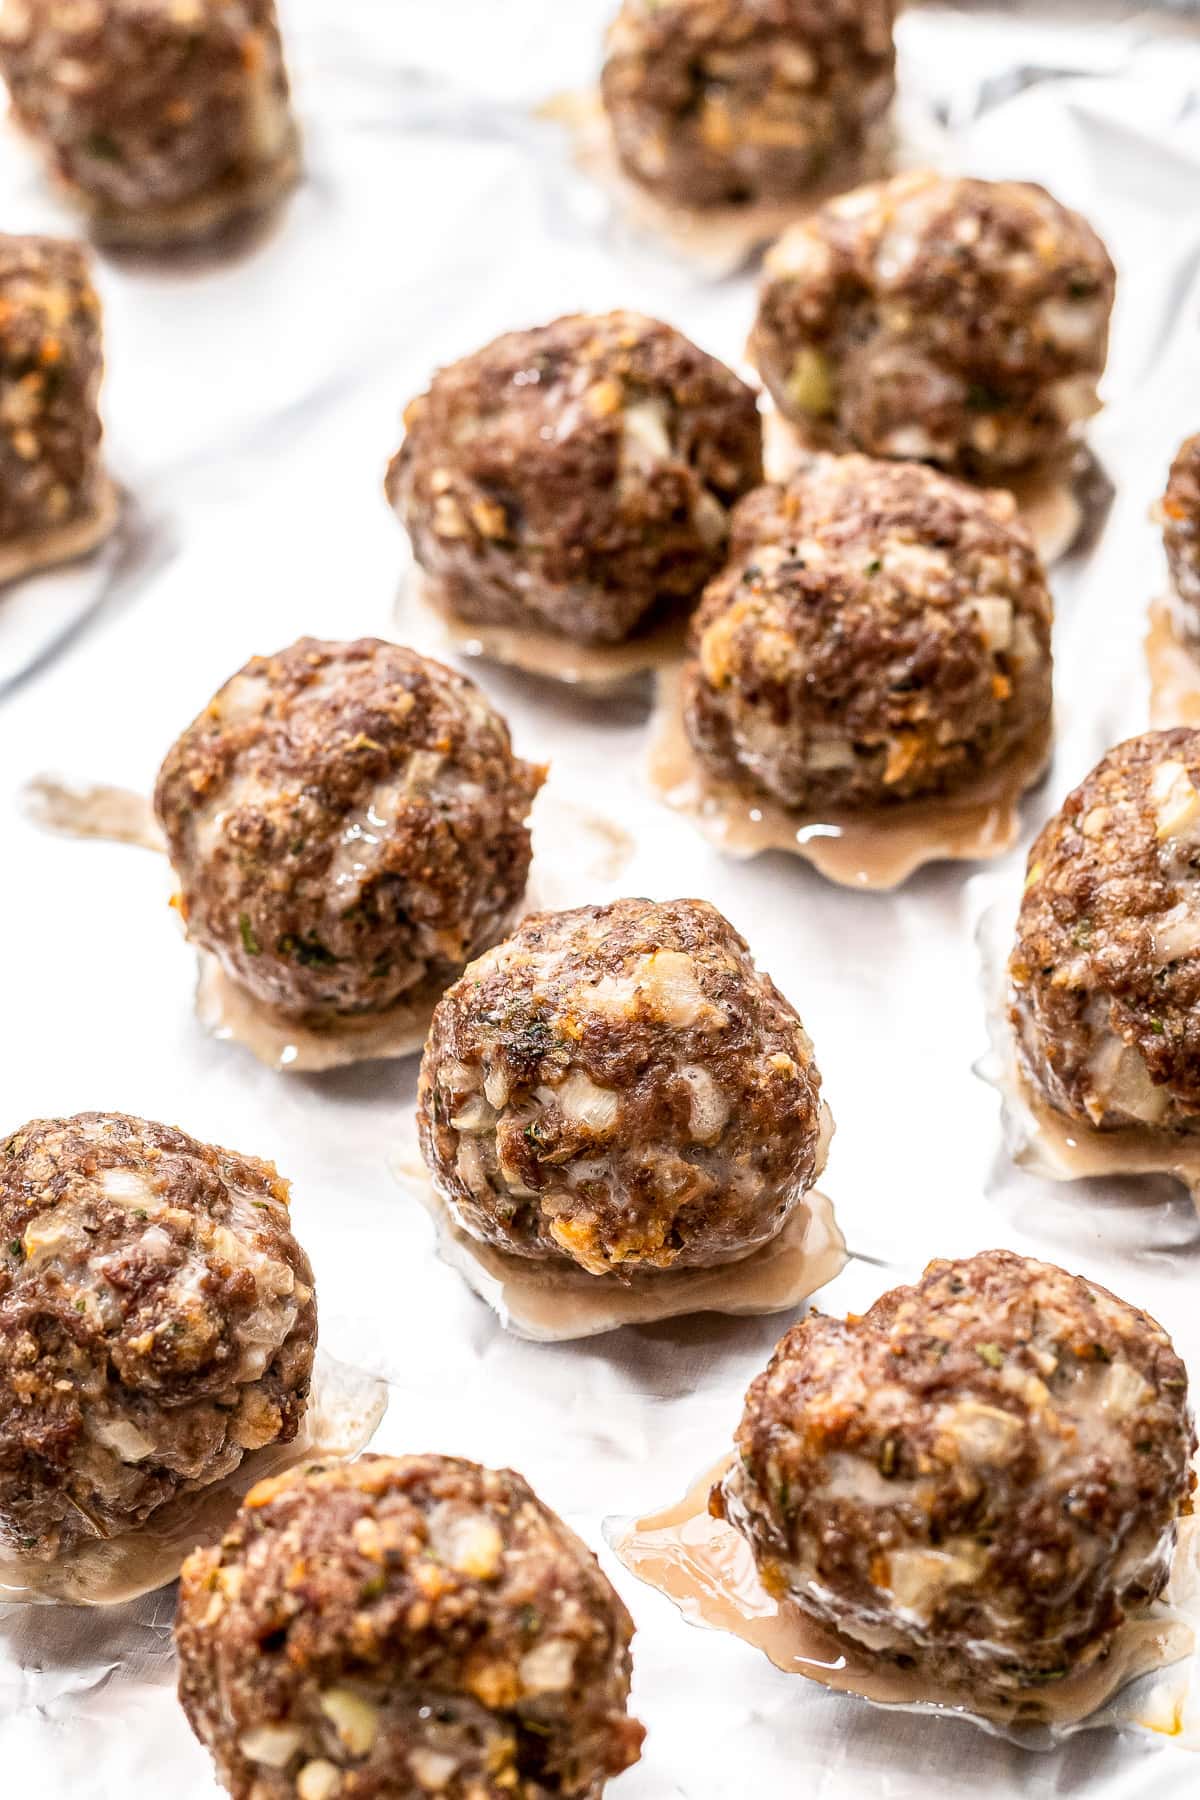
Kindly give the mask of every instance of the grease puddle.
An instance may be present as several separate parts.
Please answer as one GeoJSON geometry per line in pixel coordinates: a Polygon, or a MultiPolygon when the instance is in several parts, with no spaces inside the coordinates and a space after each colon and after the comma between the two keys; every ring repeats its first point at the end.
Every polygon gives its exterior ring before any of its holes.
{"type": "MultiPolygon", "coordinates": [[[[749,1545],[731,1525],[708,1515],[708,1494],[734,1461],[730,1453],[702,1477],[680,1502],[635,1520],[608,1520],[603,1531],[610,1546],[629,1572],[673,1602],[690,1624],[733,1634],[765,1654],[776,1667],[837,1691],[903,1710],[953,1714],[1033,1748],[1049,1748],[1067,1732],[1088,1724],[1130,1723],[1165,1732],[1179,1709],[1178,1689],[1189,1681],[1187,1667],[1180,1671],[1170,1705],[1157,1693],[1129,1696],[1115,1714],[1108,1707],[1116,1695],[1143,1677],[1189,1658],[1196,1644],[1191,1618],[1162,1601],[1120,1628],[1108,1652],[1073,1677],[1011,1697],[981,1696],[937,1686],[917,1672],[870,1656],[820,1627],[790,1601],[776,1602],[761,1584],[749,1545]]],[[[1182,1589],[1194,1604],[1197,1521],[1182,1520],[1171,1590],[1182,1589]]]]}
{"type": "Polygon", "coordinates": [[[710,842],[731,856],[746,859],[776,849],[804,858],[823,876],[840,885],[872,890],[892,890],[928,862],[994,859],[1009,850],[1020,835],[1020,799],[1044,776],[1053,742],[1049,727],[991,772],[954,794],[877,809],[799,814],[764,796],[749,795],[707,773],[692,750],[684,728],[679,671],[659,675],[648,770],[651,784],[668,806],[691,817],[710,842]]]}
{"type": "Polygon", "coordinates": [[[1200,1207],[1200,1139],[1164,1135],[1144,1127],[1101,1132],[1057,1112],[1033,1088],[1021,1067],[1007,1011],[1008,997],[1006,921],[998,906],[985,913],[978,930],[989,1043],[988,1053],[975,1064],[975,1073],[999,1094],[1004,1141],[1014,1162],[1027,1171],[1059,1182],[1142,1175],[1165,1175],[1180,1182],[1200,1207]]]}
{"type": "MultiPolygon", "coordinates": [[[[296,1073],[319,1073],[373,1059],[399,1059],[422,1049],[434,1008],[453,975],[426,984],[385,1014],[348,1019],[322,1029],[296,1023],[250,995],[227,976],[216,957],[199,949],[195,1009],[200,1022],[219,1041],[236,1042],[274,1070],[296,1073]]],[[[509,929],[528,911],[580,903],[579,878],[615,883],[633,855],[633,838],[618,824],[544,790],[535,803],[533,818],[535,858],[527,892],[505,929],[509,929]]],[[[129,844],[165,854],[166,845],[149,800],[135,791],[104,784],[77,784],[42,774],[29,781],[21,796],[26,815],[43,829],[74,838],[129,844]]]]}
{"type": "Polygon", "coordinates": [[[0,1550],[0,1603],[63,1603],[88,1606],[119,1605],[171,1582],[192,1549],[218,1542],[254,1483],[308,1461],[344,1461],[357,1456],[371,1441],[388,1407],[385,1382],[318,1352],[308,1406],[296,1440],[249,1453],[233,1474],[195,1493],[182,1494],[155,1511],[142,1527],[102,1541],[83,1541],[47,1563],[0,1550]]]}
{"type": "MultiPolygon", "coordinates": [[[[434,1224],[437,1255],[496,1313],[503,1327],[517,1336],[537,1342],[561,1342],[703,1312],[757,1317],[794,1308],[835,1278],[845,1266],[849,1256],[829,1199],[812,1189],[797,1206],[778,1237],[740,1261],[719,1267],[637,1272],[626,1281],[531,1261],[480,1242],[462,1229],[436,1191],[422,1161],[414,1132],[393,1157],[390,1165],[401,1184],[428,1212],[434,1224]]],[[[817,1176],[824,1166],[832,1125],[826,1112],[817,1176]]]]}

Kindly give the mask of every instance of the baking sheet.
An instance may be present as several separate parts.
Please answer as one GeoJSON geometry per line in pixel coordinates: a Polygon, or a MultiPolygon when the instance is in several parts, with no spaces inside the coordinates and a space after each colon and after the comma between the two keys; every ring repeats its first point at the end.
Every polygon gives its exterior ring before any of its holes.
{"type": "MultiPolygon", "coordinates": [[[[546,96],[594,79],[606,0],[285,0],[310,176],[276,225],[232,263],[103,258],[97,274],[107,311],[110,461],[161,534],[162,559],[0,704],[5,1129],[34,1115],[119,1106],[276,1160],[295,1185],[295,1225],[317,1268],[324,1346],[392,1382],[382,1447],[457,1453],[517,1467],[600,1553],[638,1620],[634,1705],[650,1727],[644,1762],[612,1787],[621,1800],[931,1800],[972,1795],[1174,1800],[1197,1791],[1200,1761],[1167,1735],[1088,1732],[1047,1756],[1021,1751],[958,1722],[879,1713],[778,1673],[742,1643],[689,1629],[667,1602],[630,1580],[600,1543],[603,1518],[644,1512],[674,1497],[727,1446],[745,1389],[783,1328],[781,1319],[682,1321],[560,1347],[519,1343],[433,1254],[427,1220],[390,1177],[387,1158],[415,1097],[412,1065],[379,1063],[325,1077],[281,1077],[206,1037],[190,1012],[191,960],[153,910],[164,903],[157,859],[42,835],[18,814],[17,789],[44,768],[147,790],[165,747],[236,665],[301,634],[388,633],[405,547],[380,491],[404,403],[442,362],[510,328],[578,307],[634,306],[670,318],[712,351],[736,361],[753,311],[751,279],[711,282],[630,232],[570,162],[564,137],[533,115],[546,96]]],[[[894,896],[841,892],[782,856],[733,864],[653,801],[641,777],[648,694],[594,701],[476,663],[470,669],[509,715],[522,753],[554,758],[556,782],[633,834],[633,859],[610,881],[584,858],[560,905],[634,892],[705,895],[728,913],[807,1021],[839,1127],[826,1180],[856,1259],[822,1299],[831,1310],[859,1307],[930,1257],[1004,1244],[1084,1271],[1158,1314],[1200,1377],[1200,1221],[1182,1189],[1154,1184],[1053,1185],[1013,1170],[1002,1151],[995,1096],[970,1071],[986,1044],[972,929],[1024,850],[993,871],[928,869],[894,896]]],[[[969,171],[1041,178],[1089,213],[1111,243],[1123,276],[1105,411],[1091,438],[1119,493],[1098,547],[1057,570],[1060,744],[1049,783],[1030,800],[1025,837],[1111,741],[1145,724],[1144,606],[1162,587],[1162,555],[1147,516],[1178,441],[1200,421],[1200,28],[1179,9],[1027,5],[912,6],[901,23],[901,77],[969,171]]],[[[32,1783],[46,1800],[211,1799],[215,1786],[171,1695],[169,1591],[109,1615],[48,1608],[0,1618],[0,1766],[13,1793],[32,1783]]],[[[23,148],[0,135],[0,187],[8,229],[70,229],[23,148]]]]}

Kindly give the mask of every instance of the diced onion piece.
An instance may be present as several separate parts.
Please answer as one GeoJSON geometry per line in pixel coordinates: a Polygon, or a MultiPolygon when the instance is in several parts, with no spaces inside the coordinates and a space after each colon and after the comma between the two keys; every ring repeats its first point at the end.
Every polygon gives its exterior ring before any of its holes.
{"type": "Polygon", "coordinates": [[[153,1442],[131,1420],[110,1417],[89,1420],[89,1433],[93,1439],[116,1454],[123,1463],[136,1464],[151,1454],[155,1447],[153,1442]]]}
{"type": "Polygon", "coordinates": [[[366,1756],[374,1745],[379,1729],[379,1711],[373,1704],[349,1688],[335,1687],[323,1692],[320,1697],[321,1710],[333,1725],[342,1744],[353,1756],[366,1756]]]}
{"type": "Polygon", "coordinates": [[[1082,350],[1096,339],[1103,328],[1103,304],[1092,297],[1084,301],[1053,297],[1042,302],[1037,311],[1037,321],[1042,330],[1054,345],[1064,350],[1082,350]]]}
{"type": "Polygon", "coordinates": [[[487,1099],[480,1095],[474,1093],[451,1119],[450,1123],[456,1131],[471,1133],[487,1131],[496,1123],[497,1114],[487,1099]]]}
{"type": "Polygon", "coordinates": [[[625,407],[622,419],[622,460],[632,468],[642,470],[671,459],[673,453],[666,407],[661,400],[642,400],[625,407]]]}
{"type": "Polygon", "coordinates": [[[489,1105],[500,1111],[507,1105],[511,1091],[510,1079],[507,1071],[501,1066],[488,1072],[484,1079],[484,1093],[489,1105]]]}
{"type": "Polygon", "coordinates": [[[518,1673],[525,1695],[535,1695],[564,1692],[570,1687],[573,1677],[576,1652],[576,1645],[564,1639],[549,1639],[537,1645],[522,1657],[518,1666],[518,1673]]]}
{"type": "Polygon", "coordinates": [[[1141,1374],[1127,1362],[1117,1361],[1106,1368],[1100,1390],[1100,1408],[1115,1421],[1124,1421],[1138,1413],[1153,1396],[1151,1387],[1141,1374]]]}
{"type": "Polygon", "coordinates": [[[1163,966],[1200,951],[1200,906],[1184,898],[1159,919],[1153,925],[1153,939],[1156,963],[1163,966]]]}
{"type": "Polygon", "coordinates": [[[994,597],[976,598],[973,604],[985,645],[992,654],[1008,651],[1013,639],[1014,617],[1012,604],[1006,600],[994,597]]]}
{"type": "Polygon", "coordinates": [[[238,1747],[249,1760],[276,1769],[283,1769],[303,1743],[303,1731],[295,1725],[268,1724],[253,1728],[242,1734],[238,1741],[238,1747]]]}
{"type": "Polygon", "coordinates": [[[419,1747],[409,1753],[408,1762],[415,1778],[424,1791],[435,1794],[443,1792],[450,1784],[459,1767],[458,1759],[445,1753],[419,1747]]]}
{"type": "Polygon", "coordinates": [[[309,1761],[301,1770],[296,1781],[296,1792],[299,1800],[331,1800],[340,1792],[342,1785],[342,1774],[336,1765],[324,1758],[309,1761]]]}
{"type": "Polygon", "coordinates": [[[888,1588],[898,1606],[919,1616],[929,1617],[944,1592],[951,1587],[968,1584],[976,1578],[979,1556],[950,1550],[910,1549],[892,1552],[888,1557],[888,1588]]]}
{"type": "Polygon", "coordinates": [[[591,1132],[602,1135],[608,1133],[616,1123],[620,1110],[620,1097],[615,1091],[596,1084],[582,1069],[573,1068],[557,1087],[549,1091],[567,1119],[591,1132]]]}
{"type": "Polygon", "coordinates": [[[1151,780],[1151,793],[1157,820],[1157,836],[1159,840],[1193,835],[1200,820],[1200,794],[1193,784],[1185,764],[1170,760],[1159,764],[1154,770],[1151,780]]]}
{"type": "Polygon", "coordinates": [[[691,1065],[679,1070],[680,1077],[690,1087],[689,1131],[693,1140],[700,1143],[712,1143],[719,1137],[729,1119],[730,1107],[728,1099],[710,1072],[702,1066],[691,1065]]]}

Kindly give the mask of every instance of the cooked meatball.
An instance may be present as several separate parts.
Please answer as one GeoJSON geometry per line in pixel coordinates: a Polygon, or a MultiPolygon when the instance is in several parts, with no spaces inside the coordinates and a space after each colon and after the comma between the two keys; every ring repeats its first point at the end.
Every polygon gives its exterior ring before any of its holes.
{"type": "Polygon", "coordinates": [[[988,1251],[962,1262],[932,1262],[917,1285],[886,1292],[862,1317],[809,1316],[782,1339],[767,1369],[751,1386],[737,1437],[738,1459],[711,1504],[747,1537],[765,1585],[870,1655],[913,1663],[933,1680],[982,1695],[1011,1695],[1071,1674],[1103,1654],[1125,1613],[1153,1601],[1167,1582],[1179,1514],[1190,1511],[1195,1437],[1188,1410],[1186,1370],[1159,1324],[1095,1284],[1007,1251],[988,1251]]]}
{"type": "Polygon", "coordinates": [[[38,1558],[138,1527],[175,1496],[206,1487],[236,1469],[247,1452],[295,1438],[305,1410],[317,1331],[311,1268],[290,1230],[288,1186],[271,1164],[198,1142],[177,1129],[119,1114],[89,1113],[66,1119],[32,1121],[0,1147],[0,1542],[38,1558]]]}
{"type": "Polygon", "coordinates": [[[181,890],[180,904],[190,938],[217,956],[232,981],[283,1015],[321,1027],[350,1015],[377,1014],[457,975],[469,958],[500,938],[524,889],[532,853],[526,817],[545,771],[515,759],[507,727],[471,680],[413,651],[371,638],[342,644],[303,639],[274,657],[254,658],[224,686],[168,753],[159,775],[155,803],[181,890]]]}
{"type": "Polygon", "coordinates": [[[1047,726],[1051,708],[1051,601],[1036,553],[1007,493],[980,491],[918,465],[819,455],[808,460],[784,487],[763,487],[741,503],[734,514],[731,562],[708,589],[692,623],[691,654],[683,674],[684,722],[695,752],[714,775],[795,808],[876,806],[952,790],[984,773],[1047,726]]]}
{"type": "Polygon", "coordinates": [[[474,963],[438,1005],[425,1051],[419,1084],[419,1125],[423,1155],[437,1189],[460,1225],[473,1236],[516,1255],[608,1275],[734,1262],[775,1237],[821,1170],[826,1134],[813,1049],[796,1012],[752,961],[746,944],[716,909],[702,900],[627,900],[525,919],[513,937],[474,963]]]}
{"type": "Polygon", "coordinates": [[[1101,1130],[1144,1127],[1171,1134],[1200,1130],[1200,731],[1183,727],[1144,734],[1111,750],[1065,802],[1033,845],[1010,965],[1010,1015],[1024,1074],[1054,1109],[1101,1130]]]}
{"type": "Polygon", "coordinates": [[[1200,434],[1186,440],[1179,450],[1171,469],[1166,493],[1160,505],[1164,542],[1177,603],[1176,616],[1186,637],[1200,643],[1200,434]]]}
{"type": "Polygon", "coordinates": [[[102,370],[100,303],[91,281],[88,258],[80,246],[68,241],[0,234],[0,549],[85,521],[96,513],[105,481],[99,453],[102,431],[97,406],[102,370]]]}
{"type": "Polygon", "coordinates": [[[0,15],[0,71],[8,85],[16,119],[43,150],[57,178],[100,228],[120,236],[122,224],[151,216],[167,228],[171,212],[205,201],[235,203],[255,183],[290,161],[294,134],[274,0],[10,0],[0,15]]]}
{"type": "Polygon", "coordinates": [[[762,478],[762,439],[756,397],[732,372],[667,325],[622,311],[600,317],[570,316],[538,329],[511,333],[441,372],[405,413],[406,437],[387,474],[387,495],[411,535],[415,559],[433,580],[443,608],[469,622],[540,626],[581,642],[615,642],[630,636],[657,603],[691,603],[721,563],[726,543],[729,506],[762,478]]]}
{"type": "Polygon", "coordinates": [[[1085,221],[1037,186],[914,173],[841,196],[787,232],[769,256],[750,350],[781,411],[794,422],[822,429],[840,444],[881,456],[924,460],[975,477],[1001,477],[1062,454],[1074,427],[1098,410],[1097,385],[1105,365],[1116,274],[1104,246],[1085,221]]]}
{"type": "Polygon", "coordinates": [[[831,166],[852,156],[889,104],[894,88],[893,0],[625,0],[611,32],[601,88],[619,157],[628,174],[664,199],[697,207],[802,196],[831,166]]]}
{"type": "Polygon", "coordinates": [[[336,1468],[309,1467],[258,1484],[219,1547],[195,1552],[184,1567],[176,1632],[182,1706],[234,1800],[416,1800],[431,1793],[451,1800],[598,1800],[608,1779],[638,1760],[643,1731],[627,1714],[633,1622],[590,1553],[517,1475],[442,1456],[370,1457],[336,1468]]]}

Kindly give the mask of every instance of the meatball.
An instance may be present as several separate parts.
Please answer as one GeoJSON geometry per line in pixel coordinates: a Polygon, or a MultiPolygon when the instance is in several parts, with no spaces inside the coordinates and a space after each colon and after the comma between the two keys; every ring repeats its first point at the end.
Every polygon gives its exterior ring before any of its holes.
{"type": "Polygon", "coordinates": [[[1182,727],[1130,739],[1109,752],[1067,799],[1033,845],[1010,964],[1010,1015],[1022,1068],[1031,1085],[1060,1113],[1103,1131],[1145,1126],[1164,1133],[1195,1132],[1200,1119],[1200,730],[1182,727]]]}
{"type": "Polygon", "coordinates": [[[423,1154],[436,1188],[460,1226],[474,1237],[518,1256],[625,1277],[638,1270],[713,1266],[738,1260],[775,1237],[822,1169],[827,1131],[812,1047],[797,1013],[753,963],[746,944],[716,909],[702,900],[624,901],[529,917],[511,938],[472,965],[435,1011],[421,1069],[417,1117],[423,1154]]]}
{"type": "Polygon", "coordinates": [[[168,238],[173,217],[186,235],[189,221],[213,225],[245,203],[269,199],[268,186],[281,187],[293,173],[295,136],[274,0],[14,0],[0,15],[0,72],[7,83],[16,119],[42,149],[60,183],[103,233],[116,236],[148,219],[168,238]]]}
{"type": "Polygon", "coordinates": [[[176,1129],[119,1114],[87,1113],[66,1119],[32,1121],[0,1147],[0,1542],[44,1560],[82,1540],[105,1539],[141,1525],[174,1497],[206,1487],[237,1469],[246,1452],[295,1439],[306,1407],[317,1331],[311,1267],[289,1228],[289,1187],[271,1164],[203,1144],[176,1129]]]}
{"type": "Polygon", "coordinates": [[[387,474],[387,495],[411,535],[415,559],[434,581],[441,604],[452,614],[475,623],[539,626],[583,643],[616,643],[633,633],[657,603],[691,603],[723,560],[730,506],[762,478],[762,439],[756,396],[729,370],[669,326],[621,311],[601,317],[572,316],[538,329],[511,333],[437,374],[428,393],[412,401],[405,414],[406,437],[387,474]]]}
{"type": "Polygon", "coordinates": [[[783,414],[797,423],[822,429],[840,444],[876,455],[928,461],[976,478],[1000,477],[1059,457],[1076,425],[1098,411],[1097,385],[1105,365],[1116,274],[1104,246],[1085,221],[1035,185],[912,173],[839,197],[785,234],[769,256],[750,351],[783,414]]]}
{"type": "Polygon", "coordinates": [[[710,1504],[747,1538],[765,1585],[870,1655],[911,1662],[937,1682],[999,1697],[1066,1676],[1103,1654],[1126,1611],[1155,1600],[1168,1579],[1179,1514],[1191,1511],[1193,1432],[1187,1405],[1186,1369],[1153,1319],[1089,1281],[1006,1251],[990,1251],[961,1262],[931,1262],[918,1284],[886,1292],[862,1317],[809,1316],[782,1339],[767,1369],[751,1386],[737,1437],[738,1460],[710,1504]]]}
{"type": "Polygon", "coordinates": [[[788,808],[875,806],[953,790],[985,772],[1048,726],[1051,707],[1051,601],[1036,552],[1008,494],[976,490],[920,465],[878,462],[859,456],[815,456],[783,486],[762,488],[740,503],[734,514],[731,562],[707,590],[692,623],[691,653],[683,674],[684,721],[700,761],[718,778],[769,795],[788,808]]]}
{"type": "Polygon", "coordinates": [[[396,1458],[369,1455],[350,1465],[294,1471],[254,1487],[220,1546],[196,1552],[184,1566],[176,1631],[182,1706],[234,1800],[319,1800],[417,1800],[428,1793],[459,1800],[598,1800],[607,1780],[638,1760],[643,1731],[627,1714],[633,1622],[590,1553],[517,1475],[434,1454],[396,1458]]]}
{"type": "Polygon", "coordinates": [[[625,0],[611,31],[601,88],[619,159],[629,175],[663,199],[695,207],[799,197],[834,165],[861,149],[870,129],[886,110],[894,90],[894,0],[625,0]]]}
{"type": "Polygon", "coordinates": [[[1200,642],[1200,438],[1199,434],[1186,439],[1172,465],[1166,493],[1160,505],[1164,542],[1177,603],[1176,615],[1185,636],[1195,644],[1200,642]]]}
{"type": "Polygon", "coordinates": [[[507,726],[471,680],[410,650],[370,638],[342,644],[303,639],[273,657],[254,658],[230,679],[168,753],[158,777],[155,803],[181,890],[181,907],[190,938],[218,958],[232,981],[286,1017],[321,1027],[345,1017],[380,1013],[453,978],[469,958],[500,938],[524,890],[532,852],[526,818],[545,771],[515,759],[507,726]]]}
{"type": "Polygon", "coordinates": [[[95,521],[104,509],[108,486],[99,456],[102,431],[97,404],[102,372],[101,313],[86,254],[78,244],[53,239],[0,234],[0,551],[95,521]]]}

